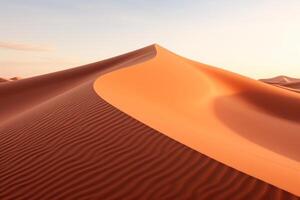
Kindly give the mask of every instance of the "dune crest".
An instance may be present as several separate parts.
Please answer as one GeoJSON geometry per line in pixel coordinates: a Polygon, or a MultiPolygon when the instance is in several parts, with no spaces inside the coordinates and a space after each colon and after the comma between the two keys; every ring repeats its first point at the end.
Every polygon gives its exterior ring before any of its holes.
{"type": "Polygon", "coordinates": [[[94,82],[94,88],[98,95],[112,105],[136,119],[155,129],[169,137],[225,164],[295,194],[300,196],[300,153],[300,116],[299,112],[300,106],[300,96],[296,94],[230,72],[192,61],[176,55],[155,44],[156,56],[151,59],[124,69],[120,69],[100,77],[94,82]]]}

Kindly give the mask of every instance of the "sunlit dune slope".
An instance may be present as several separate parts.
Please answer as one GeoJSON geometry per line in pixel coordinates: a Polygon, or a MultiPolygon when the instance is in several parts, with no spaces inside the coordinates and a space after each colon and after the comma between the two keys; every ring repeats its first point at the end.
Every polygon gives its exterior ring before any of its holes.
{"type": "Polygon", "coordinates": [[[229,72],[180,57],[156,45],[157,53],[155,57],[145,62],[109,73],[98,78],[94,85],[96,92],[101,97],[112,105],[136,119],[155,129],[171,138],[234,168],[300,196],[300,153],[300,95],[292,92],[275,87],[229,72]]]}

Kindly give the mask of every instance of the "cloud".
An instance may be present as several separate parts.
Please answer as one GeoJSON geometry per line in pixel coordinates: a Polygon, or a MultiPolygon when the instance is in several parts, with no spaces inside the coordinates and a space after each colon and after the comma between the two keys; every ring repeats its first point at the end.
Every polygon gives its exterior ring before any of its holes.
{"type": "Polygon", "coordinates": [[[5,49],[15,50],[24,51],[36,51],[40,52],[47,51],[53,51],[54,49],[53,47],[45,45],[38,44],[20,43],[10,42],[6,42],[0,41],[0,48],[5,49]]]}

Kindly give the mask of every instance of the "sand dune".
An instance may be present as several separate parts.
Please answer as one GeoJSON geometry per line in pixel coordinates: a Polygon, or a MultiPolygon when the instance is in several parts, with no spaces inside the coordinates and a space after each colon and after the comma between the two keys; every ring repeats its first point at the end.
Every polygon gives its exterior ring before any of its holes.
{"type": "Polygon", "coordinates": [[[23,78],[19,77],[13,77],[9,79],[13,81],[20,80],[23,78]]]}
{"type": "MultiPolygon", "coordinates": [[[[249,150],[242,161],[237,155],[224,152],[221,159],[211,159],[209,154],[185,143],[192,129],[186,125],[191,110],[188,106],[182,119],[173,124],[174,129],[182,130],[182,142],[167,132],[160,132],[146,120],[153,118],[142,105],[151,106],[151,102],[160,103],[160,112],[154,111],[161,124],[170,124],[161,96],[166,99],[169,108],[181,102],[187,105],[183,95],[180,99],[173,98],[172,94],[187,88],[186,77],[196,85],[184,94],[188,98],[201,97],[218,94],[223,90],[232,95],[231,91],[245,87],[244,78],[234,75],[235,81],[243,83],[221,84],[224,80],[220,79],[217,69],[202,69],[202,65],[183,59],[172,54],[157,46],[153,45],[143,49],[110,59],[81,67],[0,85],[0,103],[4,109],[0,111],[0,150],[1,154],[0,165],[0,199],[206,199],[298,199],[298,193],[286,182],[295,183],[296,177],[281,180],[286,184],[273,186],[274,183],[249,173],[243,173],[239,166],[234,168],[224,165],[233,160],[249,163],[248,158],[255,170],[257,166],[251,155],[252,151],[280,156],[280,161],[291,159],[287,166],[297,163],[297,147],[282,148],[286,143],[274,137],[278,149],[272,150],[274,143],[264,144],[266,138],[258,138],[264,130],[256,129],[252,143],[244,141],[239,136],[236,141],[229,130],[238,132],[235,127],[230,129],[223,118],[236,122],[231,118],[241,118],[242,122],[249,122],[249,115],[241,114],[238,110],[249,106],[264,116],[275,115],[271,120],[285,121],[289,126],[292,121],[298,127],[296,111],[289,120],[288,116],[289,112],[282,114],[272,108],[264,108],[258,103],[252,103],[261,100],[245,97],[240,97],[223,101],[213,101],[214,109],[210,115],[195,119],[202,126],[197,126],[202,134],[208,134],[215,138],[216,143],[205,141],[219,152],[223,140],[233,139],[232,144],[238,141],[247,146],[249,150]],[[114,108],[114,102],[124,101],[126,104],[144,97],[140,92],[148,81],[154,86],[147,91],[158,96],[151,96],[150,103],[146,98],[135,105],[148,119],[141,121],[134,119],[130,109],[123,112],[119,105],[114,108]],[[188,76],[189,65],[195,66],[195,72],[201,69],[201,78],[188,76]],[[142,75],[137,85],[131,70],[139,67],[141,71],[136,75],[142,75]],[[171,89],[155,75],[159,75],[171,81],[171,89]],[[224,133],[216,132],[214,128],[207,132],[211,122],[224,133]],[[116,73],[123,73],[115,83],[111,82],[116,73]],[[162,63],[156,63],[144,74],[145,68],[153,61],[162,63]],[[220,82],[218,90],[212,90],[212,83],[220,82]],[[130,70],[124,74],[132,81],[124,82],[123,70],[130,70]],[[181,84],[174,85],[174,75],[181,84]],[[177,77],[179,64],[183,69],[177,77]],[[229,113],[230,116],[215,116],[229,113]],[[110,98],[113,93],[118,99],[110,98]],[[124,84],[125,89],[118,84],[124,84]],[[209,122],[210,118],[216,121],[209,122]],[[191,95],[192,91],[197,96],[191,95]]],[[[291,94],[275,87],[260,83],[258,92],[268,91],[273,99],[273,91],[277,91],[275,97],[280,99],[282,95],[289,99],[291,94]]],[[[212,101],[209,97],[196,102],[198,112],[202,103],[212,101]]],[[[200,135],[193,135],[198,137],[196,142],[206,138],[200,135]]],[[[292,173],[287,167],[281,174],[292,173]]],[[[175,117],[182,110],[173,110],[175,117]]],[[[265,168],[263,173],[273,169],[265,168]]],[[[200,111],[204,113],[212,107],[200,111]]],[[[253,84],[258,82],[246,79],[253,84]]],[[[291,134],[287,131],[287,138],[291,134]]],[[[274,106],[280,103],[275,101],[274,106]]]]}
{"type": "Polygon", "coordinates": [[[300,80],[300,79],[290,77],[286,76],[284,76],[280,75],[282,76],[277,76],[272,78],[266,79],[261,79],[259,80],[267,83],[274,84],[282,85],[294,82],[299,82],[300,80]]]}
{"type": "Polygon", "coordinates": [[[0,76],[0,82],[5,82],[12,81],[21,80],[21,78],[19,77],[14,77],[9,79],[1,78],[0,76]]]}
{"type": "Polygon", "coordinates": [[[285,76],[278,76],[273,78],[267,79],[260,79],[260,81],[270,84],[271,84],[278,87],[292,91],[300,93],[300,79],[293,78],[285,76]]]}
{"type": "Polygon", "coordinates": [[[3,78],[0,77],[0,84],[2,82],[6,82],[10,80],[3,78]]]}

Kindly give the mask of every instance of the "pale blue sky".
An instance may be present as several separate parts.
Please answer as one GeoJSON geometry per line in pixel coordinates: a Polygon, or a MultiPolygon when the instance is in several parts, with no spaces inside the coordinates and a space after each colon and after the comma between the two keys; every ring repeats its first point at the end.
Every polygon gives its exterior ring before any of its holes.
{"type": "Polygon", "coordinates": [[[0,1],[0,77],[21,76],[26,77],[55,71],[97,61],[145,46],[153,43],[157,43],[181,55],[248,76],[255,78],[269,77],[281,74],[300,77],[300,0],[294,0],[279,1],[273,0],[206,0],[172,0],[159,1],[117,0],[113,1],[55,0],[27,0],[11,0],[9,1],[0,1]]]}

